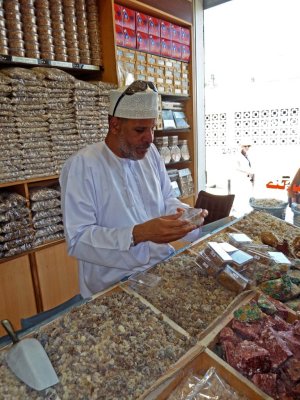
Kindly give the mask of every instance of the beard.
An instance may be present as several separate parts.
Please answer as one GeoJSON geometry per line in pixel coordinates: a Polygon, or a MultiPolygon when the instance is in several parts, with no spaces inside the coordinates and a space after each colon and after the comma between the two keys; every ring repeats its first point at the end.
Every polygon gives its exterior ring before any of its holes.
{"type": "Polygon", "coordinates": [[[142,159],[145,157],[147,151],[150,147],[150,143],[145,143],[144,145],[136,146],[131,145],[126,141],[124,136],[121,136],[120,139],[119,144],[119,148],[123,158],[126,158],[135,161],[142,159]]]}

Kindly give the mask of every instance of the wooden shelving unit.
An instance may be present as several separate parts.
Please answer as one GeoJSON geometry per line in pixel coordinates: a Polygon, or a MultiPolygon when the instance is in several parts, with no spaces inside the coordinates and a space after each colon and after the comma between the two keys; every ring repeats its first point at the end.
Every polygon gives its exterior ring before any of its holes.
{"type": "MultiPolygon", "coordinates": [[[[0,259],[0,312],[1,318],[9,318],[17,330],[21,327],[20,320],[33,315],[38,312],[47,310],[69,299],[79,292],[77,264],[76,260],[67,255],[66,244],[64,240],[58,240],[43,245],[9,258],[0,259]]],[[[114,0],[98,0],[99,10],[100,42],[102,46],[102,62],[101,66],[35,59],[0,55],[0,67],[6,68],[10,66],[34,67],[39,66],[60,68],[81,79],[92,80],[98,80],[118,84],[117,67],[117,56],[115,39],[114,0]]],[[[184,102],[186,113],[190,128],[181,130],[156,131],[155,135],[170,134],[178,134],[181,139],[188,138],[192,160],[168,165],[171,168],[178,165],[190,168],[195,183],[197,183],[195,158],[195,147],[196,136],[193,128],[194,124],[194,100],[192,90],[192,61],[189,65],[190,87],[190,96],[184,96],[163,94],[164,99],[175,101],[179,100],[184,102]]],[[[159,1],[151,0],[145,2],[134,0],[119,0],[117,3],[133,9],[174,23],[190,29],[193,25],[187,19],[181,18],[174,11],[176,7],[171,1],[168,13],[164,4],[164,10],[160,9],[159,1]]],[[[29,190],[31,186],[42,185],[46,186],[58,182],[58,174],[46,177],[38,177],[26,180],[22,180],[0,183],[0,191],[8,190],[20,193],[29,201],[29,190]]],[[[190,205],[194,205],[195,195],[180,198],[190,205]]],[[[0,336],[5,333],[0,327],[0,336]]],[[[190,2],[186,2],[187,6],[191,7],[190,2]]]]}

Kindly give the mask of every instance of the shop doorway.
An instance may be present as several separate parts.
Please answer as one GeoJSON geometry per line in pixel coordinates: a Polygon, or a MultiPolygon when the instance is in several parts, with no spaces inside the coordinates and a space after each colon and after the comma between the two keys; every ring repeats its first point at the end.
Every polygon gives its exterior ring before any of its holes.
{"type": "MultiPolygon", "coordinates": [[[[233,172],[236,164],[236,159],[242,142],[249,141],[252,145],[248,154],[255,174],[255,183],[251,195],[257,198],[274,198],[287,201],[287,186],[300,166],[300,56],[297,49],[300,30],[298,19],[300,11],[300,2],[296,0],[286,0],[283,8],[281,0],[233,0],[204,11],[205,90],[205,127],[207,192],[225,194],[232,191],[233,172]]],[[[237,196],[249,196],[237,192],[237,196]]],[[[245,212],[250,211],[246,204],[245,212]]]]}

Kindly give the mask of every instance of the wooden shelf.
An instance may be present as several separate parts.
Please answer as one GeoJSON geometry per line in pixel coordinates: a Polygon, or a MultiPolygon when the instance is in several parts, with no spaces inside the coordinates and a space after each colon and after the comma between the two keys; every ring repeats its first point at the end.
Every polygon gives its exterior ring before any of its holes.
{"type": "Polygon", "coordinates": [[[154,130],[155,134],[161,134],[178,133],[187,133],[191,132],[191,129],[189,128],[182,129],[176,128],[178,129],[168,129],[154,130]]]}
{"type": "Polygon", "coordinates": [[[179,165],[184,163],[185,164],[191,164],[192,162],[192,160],[185,160],[187,161],[181,160],[183,161],[176,162],[165,164],[166,168],[167,168],[179,165]]]}
{"type": "Polygon", "coordinates": [[[102,66],[98,66],[86,64],[69,62],[55,61],[44,59],[40,59],[24,57],[20,57],[7,55],[0,55],[0,63],[9,64],[23,65],[30,66],[43,66],[61,68],[70,70],[70,69],[78,71],[82,70],[89,71],[98,71],[102,70],[102,66]]]}
{"type": "Polygon", "coordinates": [[[29,179],[26,180],[12,181],[1,183],[0,184],[0,188],[4,188],[4,187],[21,185],[31,183],[45,181],[56,179],[60,178],[59,177],[59,175],[51,175],[53,176],[40,177],[36,177],[29,179]]]}
{"type": "Polygon", "coordinates": [[[57,245],[58,244],[65,242],[65,239],[61,239],[49,242],[48,242],[44,244],[33,248],[27,251],[22,252],[13,256],[9,257],[0,258],[0,264],[16,259],[25,255],[31,254],[36,252],[36,251],[40,250],[57,245]]]}

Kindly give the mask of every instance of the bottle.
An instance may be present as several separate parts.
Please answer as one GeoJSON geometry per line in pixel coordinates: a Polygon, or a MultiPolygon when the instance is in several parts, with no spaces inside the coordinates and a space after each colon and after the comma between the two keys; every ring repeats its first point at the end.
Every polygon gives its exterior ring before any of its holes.
{"type": "Polygon", "coordinates": [[[169,147],[171,154],[171,162],[179,162],[181,159],[181,152],[179,147],[178,146],[178,136],[169,136],[169,147]]]}
{"type": "Polygon", "coordinates": [[[181,159],[182,161],[186,161],[190,160],[190,157],[188,145],[188,141],[186,140],[179,140],[178,146],[179,146],[181,153],[181,159]]]}
{"type": "Polygon", "coordinates": [[[155,140],[155,144],[161,157],[165,164],[169,164],[171,160],[171,152],[168,146],[168,136],[164,136],[162,137],[157,137],[155,140]]]}

